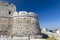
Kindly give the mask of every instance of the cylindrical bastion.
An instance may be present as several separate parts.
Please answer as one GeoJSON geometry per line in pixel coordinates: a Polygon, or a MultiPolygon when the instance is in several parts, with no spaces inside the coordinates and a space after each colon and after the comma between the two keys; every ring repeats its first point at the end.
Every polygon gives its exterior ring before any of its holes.
{"type": "Polygon", "coordinates": [[[33,12],[20,11],[19,13],[17,12],[14,12],[13,24],[12,29],[12,35],[20,36],[24,36],[35,35],[40,34],[40,28],[38,18],[37,14],[36,14],[33,12]],[[16,15],[14,14],[16,13],[16,15]]]}

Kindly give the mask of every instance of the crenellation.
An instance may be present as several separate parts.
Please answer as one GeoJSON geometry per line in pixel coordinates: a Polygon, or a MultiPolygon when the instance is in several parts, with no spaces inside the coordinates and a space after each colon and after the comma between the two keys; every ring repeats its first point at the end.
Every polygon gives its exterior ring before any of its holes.
{"type": "Polygon", "coordinates": [[[14,16],[11,14],[14,14],[12,13],[16,11],[16,8],[14,4],[12,8],[12,4],[10,4],[7,2],[0,2],[0,16],[14,16]],[[10,14],[9,15],[9,13],[10,13],[10,14]]]}
{"type": "Polygon", "coordinates": [[[32,12],[20,11],[18,16],[22,16],[23,18],[23,16],[28,17],[37,17],[37,14],[33,13],[35,12],[32,12]]]}
{"type": "Polygon", "coordinates": [[[19,13],[18,12],[14,12],[13,15],[13,17],[18,16],[19,16],[19,13]]]}

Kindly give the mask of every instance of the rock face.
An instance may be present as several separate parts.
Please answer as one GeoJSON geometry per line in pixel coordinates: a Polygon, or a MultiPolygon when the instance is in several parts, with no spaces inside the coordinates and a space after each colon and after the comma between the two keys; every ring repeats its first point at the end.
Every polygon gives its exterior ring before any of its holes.
{"type": "Polygon", "coordinates": [[[9,4],[6,2],[0,2],[0,33],[3,34],[13,35],[18,36],[24,36],[35,35],[40,34],[40,30],[39,26],[38,17],[35,13],[31,12],[22,11],[18,12],[20,13],[16,12],[16,8],[14,4],[9,4]]]}

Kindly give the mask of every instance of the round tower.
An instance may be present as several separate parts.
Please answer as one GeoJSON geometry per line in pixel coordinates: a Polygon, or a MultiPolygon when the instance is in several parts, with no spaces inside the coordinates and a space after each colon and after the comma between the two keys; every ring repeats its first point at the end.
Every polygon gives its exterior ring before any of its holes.
{"type": "Polygon", "coordinates": [[[18,16],[13,18],[13,21],[12,32],[11,34],[17,36],[27,36],[32,35],[36,35],[40,34],[40,28],[38,20],[38,16],[34,13],[33,12],[29,12],[29,13],[25,11],[20,11],[18,16]]]}

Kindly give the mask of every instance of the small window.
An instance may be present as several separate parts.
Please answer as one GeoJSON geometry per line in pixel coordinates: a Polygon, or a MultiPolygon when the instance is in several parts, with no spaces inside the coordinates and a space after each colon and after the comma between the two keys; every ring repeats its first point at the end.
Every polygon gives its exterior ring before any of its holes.
{"type": "Polygon", "coordinates": [[[11,13],[11,11],[9,11],[9,16],[11,13]]]}

